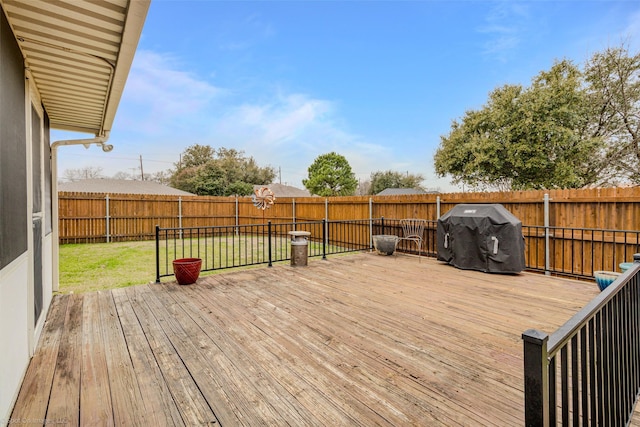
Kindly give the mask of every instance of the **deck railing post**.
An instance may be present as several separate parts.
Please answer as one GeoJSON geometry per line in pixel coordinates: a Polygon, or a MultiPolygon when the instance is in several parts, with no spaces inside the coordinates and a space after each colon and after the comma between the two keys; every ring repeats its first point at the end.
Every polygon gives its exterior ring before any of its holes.
{"type": "Polygon", "coordinates": [[[381,219],[381,234],[384,235],[385,233],[385,227],[384,216],[382,216],[381,219]]]}
{"type": "Polygon", "coordinates": [[[550,222],[549,215],[550,217],[549,208],[549,203],[550,199],[548,193],[544,193],[544,209],[545,245],[545,275],[550,275],[550,222]]]}
{"type": "Polygon", "coordinates": [[[328,227],[327,220],[323,218],[322,223],[322,230],[323,228],[322,237],[322,250],[323,254],[322,259],[326,261],[326,249],[328,237],[328,227]]]}
{"type": "Polygon", "coordinates": [[[159,237],[160,229],[159,225],[155,225],[155,246],[156,276],[156,283],[160,283],[160,270],[159,241],[159,237]]]}
{"type": "Polygon", "coordinates": [[[329,205],[328,198],[325,198],[325,212],[323,225],[324,225],[323,233],[328,237],[328,232],[329,222],[328,224],[329,218],[329,205]]]}
{"type": "Polygon", "coordinates": [[[526,331],[521,335],[524,343],[524,378],[525,410],[525,426],[543,426],[545,427],[549,425],[549,381],[547,344],[548,340],[548,334],[537,330],[531,329],[526,331]]]}
{"type": "Polygon", "coordinates": [[[268,231],[267,229],[268,239],[268,266],[272,268],[272,244],[271,240],[272,230],[272,225],[271,221],[268,221],[267,225],[268,231]]]}

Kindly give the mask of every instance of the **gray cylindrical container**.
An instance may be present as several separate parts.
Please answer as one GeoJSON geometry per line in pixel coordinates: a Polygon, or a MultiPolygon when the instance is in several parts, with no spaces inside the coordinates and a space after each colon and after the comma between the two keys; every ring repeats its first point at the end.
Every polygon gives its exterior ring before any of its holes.
{"type": "Polygon", "coordinates": [[[308,263],[308,239],[311,233],[306,231],[291,231],[287,234],[291,235],[291,266],[306,266],[308,263]]]}

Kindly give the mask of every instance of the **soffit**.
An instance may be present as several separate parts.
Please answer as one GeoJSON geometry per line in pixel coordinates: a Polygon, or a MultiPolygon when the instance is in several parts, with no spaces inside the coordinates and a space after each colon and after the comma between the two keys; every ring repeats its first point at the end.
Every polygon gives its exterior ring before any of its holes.
{"type": "Polygon", "coordinates": [[[104,135],[110,131],[140,36],[149,5],[150,0],[58,0],[54,1],[32,0],[0,0],[2,6],[23,54],[29,77],[34,81],[53,128],[104,135]]]}

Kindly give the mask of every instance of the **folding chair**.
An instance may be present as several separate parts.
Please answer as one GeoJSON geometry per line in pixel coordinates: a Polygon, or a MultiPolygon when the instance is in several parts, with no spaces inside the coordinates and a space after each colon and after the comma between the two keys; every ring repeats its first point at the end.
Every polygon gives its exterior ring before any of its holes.
{"type": "Polygon", "coordinates": [[[401,240],[407,240],[412,241],[417,244],[418,252],[418,256],[420,257],[424,231],[427,221],[423,219],[411,218],[407,219],[401,219],[400,222],[403,232],[403,236],[398,239],[401,240]]]}

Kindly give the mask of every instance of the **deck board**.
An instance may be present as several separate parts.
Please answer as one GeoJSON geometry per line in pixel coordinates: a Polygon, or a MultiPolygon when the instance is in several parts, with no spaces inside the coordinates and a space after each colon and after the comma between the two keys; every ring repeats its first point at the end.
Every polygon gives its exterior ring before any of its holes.
{"type": "Polygon", "coordinates": [[[264,425],[353,426],[390,425],[523,425],[522,332],[530,327],[552,332],[598,293],[596,284],[531,274],[501,275],[459,270],[430,259],[401,255],[386,257],[369,253],[310,260],[308,267],[274,266],[227,272],[201,278],[196,285],[180,286],[175,283],[151,284],[91,294],[55,297],[36,354],[30,365],[13,413],[21,418],[67,420],[72,424],[203,425],[243,426],[264,425]]]}
{"type": "Polygon", "coordinates": [[[38,346],[38,350],[30,362],[30,366],[25,376],[17,400],[21,404],[16,406],[12,414],[15,419],[44,419],[47,413],[47,408],[49,404],[50,389],[45,388],[52,383],[55,372],[61,336],[64,328],[64,320],[66,315],[68,303],[70,299],[68,295],[56,297],[56,302],[50,309],[38,346]]]}

